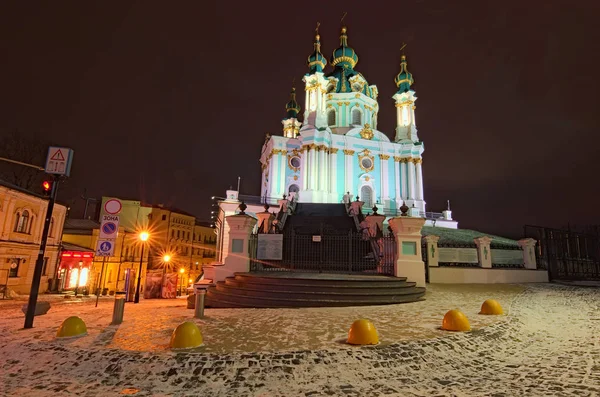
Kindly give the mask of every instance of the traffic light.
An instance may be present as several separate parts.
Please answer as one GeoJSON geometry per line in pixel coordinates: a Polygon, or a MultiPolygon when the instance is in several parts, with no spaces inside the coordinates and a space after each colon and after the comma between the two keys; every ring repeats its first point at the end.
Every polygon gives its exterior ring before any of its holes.
{"type": "Polygon", "coordinates": [[[52,188],[52,182],[48,181],[44,181],[42,184],[42,186],[43,192],[45,196],[50,196],[52,188]]]}

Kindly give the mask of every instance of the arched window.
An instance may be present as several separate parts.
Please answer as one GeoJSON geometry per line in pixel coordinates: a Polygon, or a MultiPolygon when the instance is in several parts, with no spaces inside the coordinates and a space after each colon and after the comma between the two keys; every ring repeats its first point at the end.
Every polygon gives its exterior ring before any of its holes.
{"type": "Polygon", "coordinates": [[[35,216],[32,215],[30,220],[29,223],[27,233],[30,234],[32,233],[33,226],[35,223],[35,216]]]}
{"type": "Polygon", "coordinates": [[[371,208],[373,203],[372,196],[372,189],[368,186],[364,185],[361,189],[360,200],[364,202],[364,206],[367,208],[371,208]]]}
{"type": "Polygon", "coordinates": [[[355,107],[352,111],[352,124],[355,125],[362,125],[362,114],[360,110],[356,108],[355,107]]]}
{"type": "Polygon", "coordinates": [[[335,126],[336,124],[336,112],[335,110],[331,110],[328,114],[328,126],[335,126]]]}
{"type": "Polygon", "coordinates": [[[27,228],[29,220],[29,213],[26,209],[20,217],[17,224],[17,229],[16,231],[20,233],[26,233],[28,229],[27,228]]]}
{"type": "Polygon", "coordinates": [[[16,232],[19,226],[20,218],[21,214],[18,212],[16,213],[15,222],[14,231],[16,232]]]}

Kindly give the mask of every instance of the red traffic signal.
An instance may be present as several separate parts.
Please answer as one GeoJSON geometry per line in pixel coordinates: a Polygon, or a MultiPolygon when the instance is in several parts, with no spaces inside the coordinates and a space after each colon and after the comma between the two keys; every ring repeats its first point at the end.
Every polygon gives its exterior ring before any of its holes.
{"type": "Polygon", "coordinates": [[[45,195],[50,195],[52,187],[52,185],[50,181],[44,181],[42,184],[42,188],[45,195]]]}

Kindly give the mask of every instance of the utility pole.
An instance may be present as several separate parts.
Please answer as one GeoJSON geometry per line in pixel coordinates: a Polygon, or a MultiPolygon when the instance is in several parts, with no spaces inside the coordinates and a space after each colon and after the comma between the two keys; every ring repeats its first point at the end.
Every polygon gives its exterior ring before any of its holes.
{"type": "Polygon", "coordinates": [[[46,214],[38,255],[34,270],[31,287],[25,320],[24,328],[32,328],[34,318],[42,272],[45,252],[51,219],[59,183],[59,176],[55,175],[53,181],[46,214]]]}

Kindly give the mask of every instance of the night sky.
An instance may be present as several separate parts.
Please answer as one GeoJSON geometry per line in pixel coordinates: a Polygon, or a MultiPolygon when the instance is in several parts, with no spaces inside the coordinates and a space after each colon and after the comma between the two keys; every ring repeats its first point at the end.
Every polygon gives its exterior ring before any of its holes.
{"type": "Polygon", "coordinates": [[[242,176],[242,194],[260,194],[260,168],[258,160],[265,133],[280,134],[292,80],[296,78],[300,104],[304,105],[302,76],[307,72],[306,59],[311,52],[316,22],[321,21],[322,52],[328,57],[339,44],[340,16],[347,10],[348,42],[360,56],[356,69],[379,88],[379,129],[392,138],[395,126],[394,79],[399,70],[401,42],[407,42],[408,70],[414,74],[419,136],[424,142],[424,185],[428,211],[443,211],[448,198],[460,227],[519,237],[523,224],[554,226],[600,224],[598,173],[600,169],[599,89],[600,7],[597,1],[403,1],[386,8],[378,2],[295,2],[121,1],[3,1],[0,13],[1,86],[0,135],[15,131],[75,149],[71,179],[60,189],[59,198],[71,204],[74,218],[82,215],[82,200],[76,199],[86,188],[89,196],[111,195],[176,206],[208,221],[211,195],[221,195],[242,176]]]}

